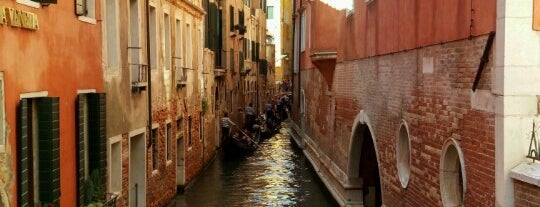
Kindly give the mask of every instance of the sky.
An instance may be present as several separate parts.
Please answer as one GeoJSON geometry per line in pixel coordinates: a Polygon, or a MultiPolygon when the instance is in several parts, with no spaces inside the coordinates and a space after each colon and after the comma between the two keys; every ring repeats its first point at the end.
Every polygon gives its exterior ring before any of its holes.
{"type": "Polygon", "coordinates": [[[351,10],[353,6],[353,0],[321,0],[321,1],[326,3],[338,9],[347,9],[351,10]]]}

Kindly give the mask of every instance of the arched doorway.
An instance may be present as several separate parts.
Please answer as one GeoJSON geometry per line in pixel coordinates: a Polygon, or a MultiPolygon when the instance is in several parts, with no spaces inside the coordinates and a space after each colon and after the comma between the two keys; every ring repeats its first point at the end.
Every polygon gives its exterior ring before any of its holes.
{"type": "Polygon", "coordinates": [[[358,136],[362,136],[361,153],[360,159],[358,163],[359,168],[359,172],[358,174],[359,178],[362,178],[362,186],[363,202],[365,207],[380,207],[382,203],[381,187],[379,171],[376,153],[375,148],[371,134],[368,128],[358,136]]]}
{"type": "Polygon", "coordinates": [[[355,124],[352,131],[349,151],[348,174],[348,179],[350,188],[348,196],[353,203],[352,205],[356,205],[358,203],[366,207],[379,207],[383,205],[382,200],[382,189],[376,144],[375,140],[376,140],[371,131],[369,120],[363,111],[355,118],[355,124]]]}

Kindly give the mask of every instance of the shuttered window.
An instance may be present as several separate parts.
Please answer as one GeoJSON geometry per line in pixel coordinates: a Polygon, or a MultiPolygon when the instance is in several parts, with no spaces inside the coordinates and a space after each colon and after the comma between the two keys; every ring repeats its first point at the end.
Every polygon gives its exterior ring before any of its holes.
{"type": "Polygon", "coordinates": [[[230,31],[234,31],[234,27],[235,23],[234,18],[235,17],[234,12],[234,8],[233,6],[229,6],[229,12],[230,18],[229,16],[230,26],[230,31]]]}
{"type": "Polygon", "coordinates": [[[77,151],[76,155],[77,161],[77,201],[79,206],[84,203],[85,200],[83,190],[85,183],[91,174],[95,172],[99,173],[100,179],[98,184],[105,189],[107,170],[107,163],[106,146],[107,142],[106,137],[106,95],[103,93],[92,93],[88,94],[79,94],[76,103],[76,109],[77,141],[75,146],[77,151]]]}
{"type": "Polygon", "coordinates": [[[233,48],[231,48],[230,59],[230,70],[235,72],[236,71],[235,68],[235,52],[233,48]]]}
{"type": "Polygon", "coordinates": [[[17,132],[18,140],[17,144],[18,168],[17,172],[18,194],[19,206],[32,206],[45,203],[58,205],[60,201],[60,171],[59,167],[60,163],[59,140],[59,97],[43,97],[45,98],[21,99],[19,106],[17,132]]]}

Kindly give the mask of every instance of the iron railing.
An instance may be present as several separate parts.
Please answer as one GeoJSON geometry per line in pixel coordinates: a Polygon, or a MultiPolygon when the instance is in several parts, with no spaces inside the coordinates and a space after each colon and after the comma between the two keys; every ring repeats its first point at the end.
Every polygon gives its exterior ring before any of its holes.
{"type": "Polygon", "coordinates": [[[529,149],[527,156],[527,158],[531,158],[533,161],[540,161],[540,151],[539,153],[540,146],[536,138],[536,129],[535,122],[533,122],[533,125],[531,139],[529,149]]]}
{"type": "Polygon", "coordinates": [[[181,67],[182,66],[179,66],[175,67],[175,79],[178,87],[179,86],[185,86],[187,82],[187,70],[189,70],[189,68],[181,67]]]}
{"type": "Polygon", "coordinates": [[[129,66],[131,73],[131,81],[133,86],[146,86],[148,79],[147,68],[148,66],[143,64],[139,64],[131,63],[129,66]]]}

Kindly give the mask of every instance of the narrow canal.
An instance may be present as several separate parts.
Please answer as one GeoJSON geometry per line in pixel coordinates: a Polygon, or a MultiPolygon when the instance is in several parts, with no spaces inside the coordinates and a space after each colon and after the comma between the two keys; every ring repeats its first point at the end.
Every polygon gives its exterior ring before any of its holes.
{"type": "Polygon", "coordinates": [[[208,168],[183,195],[177,195],[176,207],[197,207],[202,206],[206,207],[221,206],[263,206],[267,207],[288,206],[323,207],[337,206],[334,200],[311,167],[309,162],[304,156],[301,151],[294,146],[286,130],[282,129],[280,133],[269,139],[261,142],[258,150],[252,155],[243,159],[234,159],[226,158],[220,153],[214,162],[208,168]]]}

